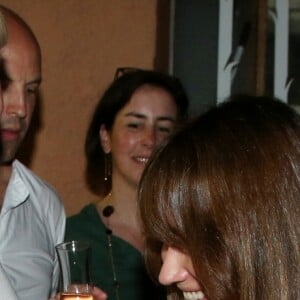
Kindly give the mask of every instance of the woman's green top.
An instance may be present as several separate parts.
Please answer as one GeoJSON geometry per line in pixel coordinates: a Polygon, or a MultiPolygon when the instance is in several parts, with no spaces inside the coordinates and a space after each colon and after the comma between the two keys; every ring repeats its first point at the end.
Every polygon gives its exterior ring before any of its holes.
{"type": "MultiPolygon", "coordinates": [[[[107,229],[103,223],[98,213],[95,205],[91,204],[84,208],[79,214],[68,218],[66,226],[66,241],[77,240],[88,241],[91,245],[92,249],[91,270],[91,275],[93,283],[107,293],[109,300],[118,300],[116,297],[116,289],[113,277],[111,258],[108,244],[107,229]]],[[[119,300],[147,300],[166,299],[164,291],[153,282],[148,276],[146,271],[142,254],[137,249],[121,238],[111,235],[112,245],[112,252],[115,271],[119,287],[118,288],[119,300]]]]}

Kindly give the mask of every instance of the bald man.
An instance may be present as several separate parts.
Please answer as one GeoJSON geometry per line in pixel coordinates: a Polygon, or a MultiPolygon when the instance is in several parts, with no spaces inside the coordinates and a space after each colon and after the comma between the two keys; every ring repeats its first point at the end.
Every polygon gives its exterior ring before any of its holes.
{"type": "Polygon", "coordinates": [[[55,245],[63,241],[65,225],[65,215],[62,203],[55,190],[22,164],[14,158],[26,134],[30,124],[41,81],[41,51],[37,40],[28,25],[17,15],[1,5],[0,10],[5,18],[8,36],[5,44],[0,50],[0,57],[4,64],[6,77],[1,80],[3,107],[0,120],[2,154],[0,156],[0,287],[0,299],[40,300],[47,299],[56,292],[58,277],[58,266],[55,256],[55,245]],[[7,296],[2,295],[1,284],[9,285],[8,290],[14,294],[7,296]]]}
{"type": "MultiPolygon", "coordinates": [[[[1,264],[0,267],[0,286],[1,296],[3,299],[16,300],[17,300],[15,293],[10,284],[10,283],[6,277],[5,272],[2,268],[1,264]]],[[[6,42],[7,36],[6,24],[5,19],[2,13],[0,11],[0,48],[4,46],[6,42]]],[[[2,81],[5,80],[5,70],[3,64],[3,62],[0,56],[0,64],[1,62],[0,69],[0,112],[2,109],[2,81]]]]}

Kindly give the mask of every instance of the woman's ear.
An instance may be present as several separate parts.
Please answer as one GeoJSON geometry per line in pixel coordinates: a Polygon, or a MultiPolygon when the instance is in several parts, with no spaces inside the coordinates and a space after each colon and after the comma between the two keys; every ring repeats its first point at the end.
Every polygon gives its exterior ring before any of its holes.
{"type": "Polygon", "coordinates": [[[100,128],[99,133],[100,142],[104,152],[107,154],[111,152],[111,142],[110,135],[104,124],[102,124],[100,128]]]}

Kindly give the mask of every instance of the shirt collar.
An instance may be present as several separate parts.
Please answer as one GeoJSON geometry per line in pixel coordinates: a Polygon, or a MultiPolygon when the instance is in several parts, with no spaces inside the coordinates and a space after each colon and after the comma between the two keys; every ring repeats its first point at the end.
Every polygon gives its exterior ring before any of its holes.
{"type": "Polygon", "coordinates": [[[19,164],[21,164],[17,161],[14,161],[12,167],[12,172],[5,194],[5,198],[2,209],[3,210],[5,211],[10,209],[16,207],[27,200],[29,196],[29,192],[27,187],[22,179],[18,165],[19,164]]]}

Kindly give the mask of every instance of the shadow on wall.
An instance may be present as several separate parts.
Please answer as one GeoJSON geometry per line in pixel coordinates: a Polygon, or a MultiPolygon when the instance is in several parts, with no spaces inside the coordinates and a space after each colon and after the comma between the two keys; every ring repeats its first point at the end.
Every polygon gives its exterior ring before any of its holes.
{"type": "Polygon", "coordinates": [[[36,137],[39,131],[43,128],[42,117],[42,95],[39,93],[37,97],[35,108],[32,117],[31,123],[28,129],[27,135],[26,136],[24,140],[19,149],[17,156],[18,159],[27,166],[30,166],[36,150],[36,137]]]}
{"type": "Polygon", "coordinates": [[[170,35],[170,0],[166,0],[162,1],[158,1],[156,11],[157,22],[156,29],[156,39],[154,65],[155,70],[163,72],[168,73],[169,69],[169,53],[170,47],[169,43],[170,35]]]}

